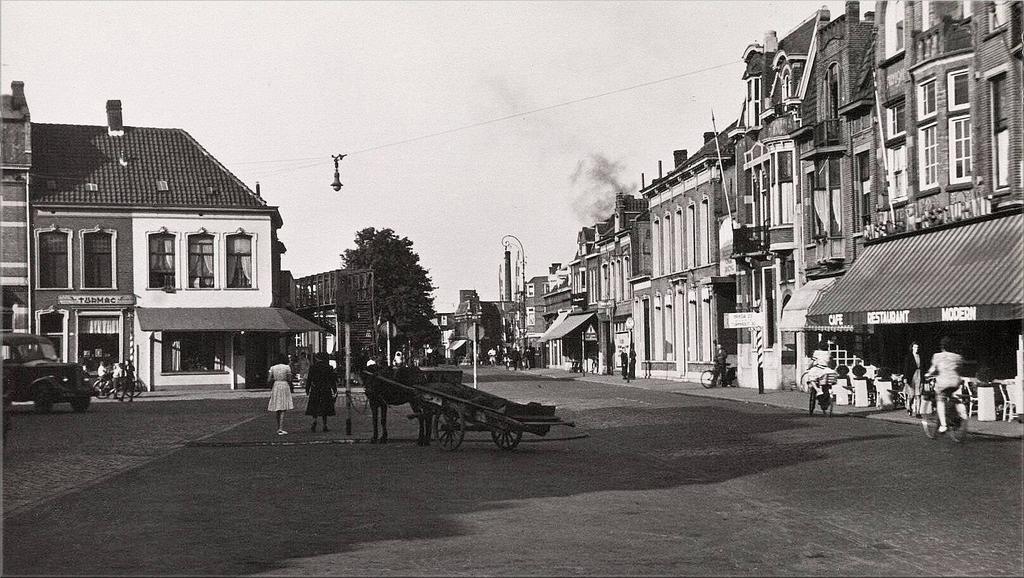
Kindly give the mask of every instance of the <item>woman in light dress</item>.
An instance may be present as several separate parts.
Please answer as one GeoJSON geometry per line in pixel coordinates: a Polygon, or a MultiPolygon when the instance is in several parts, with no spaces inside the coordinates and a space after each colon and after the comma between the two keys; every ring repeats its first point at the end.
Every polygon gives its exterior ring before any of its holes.
{"type": "Polygon", "coordinates": [[[282,435],[288,434],[283,428],[283,420],[285,411],[290,410],[294,408],[291,392],[292,373],[286,357],[280,356],[277,364],[271,367],[268,372],[268,381],[272,387],[268,410],[276,412],[276,416],[278,429],[277,434],[282,435]]]}

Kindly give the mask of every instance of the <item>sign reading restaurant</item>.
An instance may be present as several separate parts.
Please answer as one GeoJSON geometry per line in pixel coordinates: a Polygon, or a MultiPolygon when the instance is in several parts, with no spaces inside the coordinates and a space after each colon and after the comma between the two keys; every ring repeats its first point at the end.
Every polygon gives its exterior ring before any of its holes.
{"type": "Polygon", "coordinates": [[[876,325],[945,322],[965,322],[1009,318],[1020,313],[1021,305],[988,305],[937,307],[910,309],[838,313],[820,316],[820,321],[827,321],[827,326],[876,325]]]}
{"type": "Polygon", "coordinates": [[[136,301],[134,294],[104,295],[74,294],[66,294],[62,295],[58,295],[57,302],[61,305],[112,305],[116,306],[123,305],[134,305],[136,301]]]}

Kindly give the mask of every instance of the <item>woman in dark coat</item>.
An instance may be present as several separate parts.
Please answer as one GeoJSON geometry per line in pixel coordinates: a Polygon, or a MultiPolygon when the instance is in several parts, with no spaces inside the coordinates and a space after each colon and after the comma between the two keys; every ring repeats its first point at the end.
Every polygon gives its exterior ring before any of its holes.
{"type": "Polygon", "coordinates": [[[921,417],[921,404],[922,388],[923,382],[921,365],[922,361],[919,349],[919,345],[916,341],[911,343],[910,351],[904,359],[903,375],[904,383],[904,393],[907,399],[906,408],[908,415],[921,417]]]}
{"type": "Polygon", "coordinates": [[[313,417],[311,431],[315,432],[317,428],[317,416],[322,418],[324,432],[330,431],[327,424],[327,416],[332,416],[336,414],[335,407],[335,401],[337,394],[337,382],[334,370],[328,362],[327,355],[321,352],[317,354],[315,363],[310,367],[306,382],[308,399],[305,414],[313,417]]]}

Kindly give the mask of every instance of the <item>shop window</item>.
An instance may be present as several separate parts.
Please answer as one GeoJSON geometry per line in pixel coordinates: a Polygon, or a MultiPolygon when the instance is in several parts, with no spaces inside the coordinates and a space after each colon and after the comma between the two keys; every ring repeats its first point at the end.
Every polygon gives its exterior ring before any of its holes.
{"type": "Polygon", "coordinates": [[[199,333],[181,333],[165,332],[162,337],[162,373],[191,372],[218,372],[223,371],[224,348],[222,339],[199,333]]]}
{"type": "Polygon", "coordinates": [[[113,235],[107,231],[85,233],[82,238],[83,252],[83,288],[113,288],[113,235]]]}
{"type": "Polygon", "coordinates": [[[252,238],[247,235],[229,235],[226,240],[227,246],[227,287],[232,288],[253,288],[252,251],[252,238]]]}
{"type": "Polygon", "coordinates": [[[176,286],[175,265],[175,236],[171,234],[155,234],[149,236],[149,288],[172,288],[176,286]]]}
{"type": "Polygon", "coordinates": [[[44,313],[39,316],[39,333],[45,336],[53,343],[57,356],[64,361],[65,318],[64,313],[60,311],[53,311],[55,312],[44,313]]]}
{"type": "Polygon", "coordinates": [[[100,361],[106,361],[108,365],[113,362],[122,361],[120,327],[120,320],[118,316],[91,316],[80,315],[78,319],[78,360],[91,372],[96,372],[100,361]]]}
{"type": "Polygon", "coordinates": [[[205,234],[189,235],[188,240],[189,255],[188,259],[189,275],[189,288],[214,288],[214,239],[212,235],[205,234]]]}
{"type": "Polygon", "coordinates": [[[61,231],[51,231],[38,234],[39,276],[39,288],[70,288],[69,269],[69,233],[61,231]]]}

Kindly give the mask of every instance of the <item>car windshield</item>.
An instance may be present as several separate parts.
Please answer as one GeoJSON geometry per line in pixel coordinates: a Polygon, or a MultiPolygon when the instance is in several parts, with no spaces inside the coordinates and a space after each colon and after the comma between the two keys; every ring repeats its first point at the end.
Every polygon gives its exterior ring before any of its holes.
{"type": "Polygon", "coordinates": [[[40,360],[59,361],[54,346],[49,343],[27,343],[17,345],[18,353],[22,361],[25,362],[40,360]]]}

